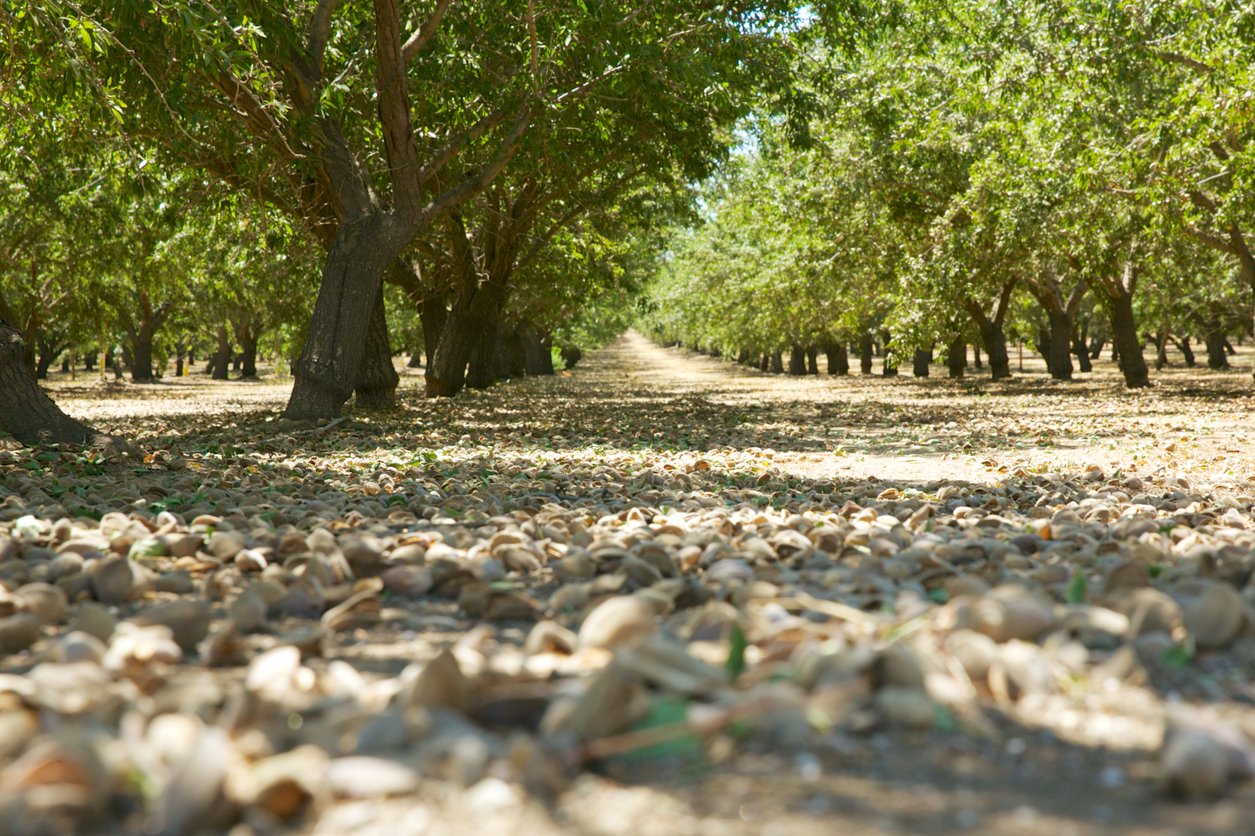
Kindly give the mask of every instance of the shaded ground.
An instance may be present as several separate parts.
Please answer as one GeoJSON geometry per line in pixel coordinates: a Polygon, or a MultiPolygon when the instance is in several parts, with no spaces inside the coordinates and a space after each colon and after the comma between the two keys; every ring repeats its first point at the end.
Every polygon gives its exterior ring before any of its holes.
{"type": "MultiPolygon", "coordinates": [[[[422,780],[391,797],[303,778],[316,809],[285,824],[270,801],[227,790],[251,831],[490,833],[567,831],[593,833],[1032,832],[1244,832],[1255,819],[1255,786],[1236,780],[1216,800],[1168,801],[1161,790],[1160,746],[1166,722],[1183,719],[1223,730],[1255,731],[1255,645],[1249,619],[1255,551],[1255,403],[1247,372],[1166,371],[1151,391],[1124,393],[1109,367],[1074,385],[1049,384],[1033,366],[1015,382],[767,376],[628,336],[564,376],[518,381],[443,403],[420,400],[420,379],[408,372],[400,411],[359,416],[326,431],[274,422],[288,391],[282,383],[214,384],[197,377],[145,387],[55,380],[52,387],[66,411],[138,440],[153,454],[146,463],[103,462],[16,450],[0,453],[0,541],[13,537],[0,577],[18,597],[30,581],[53,580],[70,593],[69,615],[44,622],[38,641],[4,658],[0,697],[67,660],[67,625],[97,594],[96,559],[121,552],[155,578],[188,577],[188,587],[142,579],[108,610],[123,621],[169,601],[206,601],[211,639],[236,618],[249,588],[300,589],[310,560],[329,563],[314,614],[361,595],[360,613],[337,622],[272,603],[212,675],[218,684],[182,711],[233,733],[237,753],[247,728],[269,742],[244,759],[256,765],[302,741],[336,757],[359,754],[399,763],[422,780]],[[609,696],[589,697],[610,650],[631,661],[632,640],[590,638],[584,624],[599,601],[635,596],[659,607],[661,632],[688,652],[609,696]],[[589,742],[610,739],[642,718],[610,719],[641,693],[653,700],[647,727],[681,694],[681,718],[783,700],[718,727],[699,744],[670,741],[650,757],[588,757],[589,742]],[[326,631],[324,649],[302,656],[314,689],[302,691],[300,672],[261,686],[244,681],[264,651],[300,643],[311,629],[326,631]],[[438,699],[412,685],[438,651],[453,644],[467,684],[438,699]],[[984,618],[991,592],[1012,582],[1034,593],[1005,606],[1042,624],[1003,635],[984,618]],[[98,543],[78,582],[47,569],[71,540],[98,543]],[[1127,602],[1152,587],[1173,607],[1160,632],[1141,623],[1127,602]],[[951,643],[957,631],[995,636],[985,675],[951,643]],[[397,710],[398,743],[362,742],[386,704],[397,710]],[[582,632],[519,653],[537,620],[582,632]],[[731,622],[746,635],[745,672],[732,684],[715,675],[736,652],[731,622]],[[607,720],[574,727],[557,717],[565,693],[607,720]],[[436,711],[459,744],[413,729],[417,709],[436,711]],[[264,712],[239,720],[239,700],[293,711],[275,726],[264,712]],[[1203,616],[1230,608],[1237,620],[1232,630],[1203,616]],[[321,529],[334,535],[325,551],[302,539],[321,529]],[[350,688],[335,663],[346,662],[365,679],[350,688]],[[887,673],[899,647],[910,657],[906,672],[887,673]],[[173,537],[202,537],[182,558],[173,537]],[[447,707],[472,717],[477,727],[438,713],[447,707]],[[906,710],[884,695],[909,690],[906,710]]],[[[190,810],[206,803],[178,788],[178,759],[130,766],[148,785],[81,802],[104,832],[161,827],[151,811],[172,798],[190,810]]],[[[144,677],[102,658],[117,694],[139,679],[153,696],[184,691],[213,655],[199,640],[144,677]]],[[[0,794],[43,785],[11,762],[29,743],[17,732],[0,747],[0,794]]],[[[111,758],[127,727],[115,717],[91,740],[111,758]]],[[[50,715],[39,689],[22,704],[50,715]]],[[[132,735],[163,712],[147,706],[132,735]]],[[[55,723],[28,745],[66,733],[55,723]]],[[[323,776],[317,757],[297,769],[323,776]]],[[[223,773],[248,769],[228,758],[223,773]]]]}

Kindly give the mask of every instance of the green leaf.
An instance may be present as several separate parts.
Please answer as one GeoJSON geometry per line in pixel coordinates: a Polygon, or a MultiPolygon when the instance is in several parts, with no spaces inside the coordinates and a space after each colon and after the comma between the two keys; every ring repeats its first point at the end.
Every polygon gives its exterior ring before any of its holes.
{"type": "Polygon", "coordinates": [[[746,668],[745,656],[748,643],[744,631],[739,624],[732,623],[729,634],[729,654],[725,666],[734,679],[740,676],[746,668]]]}
{"type": "Polygon", "coordinates": [[[1071,582],[1069,584],[1066,595],[1067,602],[1071,604],[1083,604],[1087,599],[1087,594],[1088,590],[1087,583],[1084,573],[1079,569],[1074,572],[1071,582]]]}

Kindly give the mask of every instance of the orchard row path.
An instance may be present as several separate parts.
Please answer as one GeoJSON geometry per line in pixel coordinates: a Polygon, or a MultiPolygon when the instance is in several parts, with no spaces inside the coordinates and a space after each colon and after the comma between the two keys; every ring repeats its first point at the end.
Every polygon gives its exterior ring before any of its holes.
{"type": "Polygon", "coordinates": [[[614,834],[900,832],[1084,833],[1243,832],[1255,818],[1255,515],[1255,405],[1245,351],[1230,374],[1170,367],[1149,391],[1126,393],[1108,364],[1070,384],[1050,383],[1032,359],[1012,381],[894,378],[767,375],[628,334],[568,371],[433,402],[421,398],[421,372],[404,371],[399,408],[320,425],[277,420],[290,385],[280,380],[220,383],[196,375],[147,386],[56,377],[48,386],[67,412],[140,443],[143,460],[0,446],[0,821],[20,832],[581,833],[614,834]]]}

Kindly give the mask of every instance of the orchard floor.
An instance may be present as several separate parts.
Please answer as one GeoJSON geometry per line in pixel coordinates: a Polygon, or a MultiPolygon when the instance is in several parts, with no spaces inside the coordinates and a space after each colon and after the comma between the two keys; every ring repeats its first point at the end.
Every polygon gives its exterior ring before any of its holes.
{"type": "MultiPolygon", "coordinates": [[[[455,746],[436,754],[422,734],[382,753],[362,744],[325,743],[311,723],[282,732],[256,721],[263,756],[304,741],[334,757],[356,752],[403,764],[422,780],[389,798],[307,777],[296,782],[312,800],[303,816],[285,820],[258,798],[238,799],[237,832],[496,834],[935,833],[1238,833],[1255,831],[1255,782],[1236,776],[1212,797],[1175,800],[1165,794],[1159,753],[1167,724],[1186,723],[1238,740],[1226,754],[1254,768],[1255,639],[1249,611],[1255,600],[1255,392],[1246,349],[1228,374],[1168,367],[1147,391],[1125,392],[1109,363],[1069,384],[1049,382],[1034,359],[1012,381],[991,383],[973,368],[966,380],[863,377],[770,376],[627,335],[565,374],[515,381],[439,403],[421,398],[421,372],[404,372],[400,408],[387,414],[355,413],[329,429],[277,421],[289,387],[283,381],[213,383],[198,375],[148,386],[55,378],[48,387],[66,411],[141,444],[149,460],[97,462],[0,446],[0,529],[47,555],[66,539],[52,533],[58,518],[76,519],[83,538],[110,509],[149,520],[161,547],[130,553],[154,577],[189,575],[193,584],[173,592],[138,585],[111,613],[123,621],[164,600],[208,600],[212,635],[236,612],[231,603],[258,575],[209,538],[194,556],[175,559],[163,539],[200,532],[191,519],[205,513],[275,564],[285,526],[332,531],[360,578],[400,565],[399,548],[421,542],[403,577],[304,662],[320,696],[345,700],[343,660],[379,693],[416,702],[414,676],[440,649],[454,645],[464,676],[445,702],[473,716],[463,735],[490,754],[478,759],[455,746]],[[600,599],[682,585],[689,590],[662,610],[664,629],[692,653],[675,671],[641,673],[602,706],[581,683],[607,663],[601,645],[631,656],[633,642],[581,632],[583,617],[600,599]],[[699,745],[686,738],[641,753],[611,720],[558,730],[583,740],[573,748],[536,744],[539,716],[568,694],[609,719],[643,693],[655,708],[680,694],[690,719],[725,712],[699,745]],[[993,656],[989,677],[967,668],[948,636],[975,617],[961,607],[1010,581],[1027,585],[1047,606],[1041,636],[999,642],[1028,656],[993,656]],[[1142,585],[1166,590],[1187,614],[1170,632],[1133,635],[1126,596],[1142,585]],[[714,679],[736,640],[693,613],[743,617],[746,669],[735,684],[714,679]],[[519,650],[539,618],[579,632],[578,646],[519,650]],[[1200,582],[1219,596],[1202,610],[1237,608],[1238,629],[1217,628],[1189,607],[1200,582]],[[932,721],[895,706],[884,691],[927,690],[932,721]],[[369,530],[379,554],[362,556],[344,539],[369,530]],[[619,584],[571,596],[565,588],[620,574],[619,584]],[[909,648],[908,673],[887,673],[894,646],[909,648]],[[1077,627],[1085,601],[1101,616],[1101,628],[1077,627]],[[455,584],[445,576],[456,559],[475,567],[455,584]],[[611,740],[619,755],[590,757],[595,741],[611,740]],[[162,510],[179,515],[173,529],[160,529],[162,510]],[[1037,538],[1008,552],[996,542],[1037,538]]],[[[208,669],[226,697],[188,710],[214,726],[256,658],[317,622],[272,608],[220,667],[208,668],[205,644],[153,675],[152,698],[208,669]]],[[[102,832],[157,831],[161,804],[208,804],[178,787],[177,766],[155,759],[139,791],[114,789],[79,826],[102,832]]],[[[0,659],[0,672],[28,679],[55,660],[78,601],[66,618],[46,624],[33,647],[0,659]]],[[[23,748],[0,735],[0,792],[30,787],[9,761],[23,748]]],[[[306,685],[271,683],[266,700],[309,708],[306,685]]],[[[102,740],[142,747],[144,733],[123,723],[102,740]]],[[[37,742],[66,732],[44,714],[37,742]]],[[[327,606],[350,597],[328,585],[327,606]]],[[[221,771],[247,770],[236,756],[221,771]]]]}

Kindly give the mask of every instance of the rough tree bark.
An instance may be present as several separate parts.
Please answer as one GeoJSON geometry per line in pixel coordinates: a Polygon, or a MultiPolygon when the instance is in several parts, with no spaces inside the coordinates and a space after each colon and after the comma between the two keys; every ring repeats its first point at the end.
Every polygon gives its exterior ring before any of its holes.
{"type": "Polygon", "coordinates": [[[396,405],[396,390],[399,384],[399,376],[392,363],[392,353],[387,330],[385,305],[383,288],[381,283],[372,312],[355,386],[355,401],[357,406],[368,409],[387,409],[396,405]]]}
{"type": "Polygon", "coordinates": [[[0,405],[0,431],[8,433],[24,444],[62,443],[87,444],[101,437],[97,431],[65,414],[40,388],[26,361],[27,351],[21,332],[6,320],[0,317],[0,405]]]}

